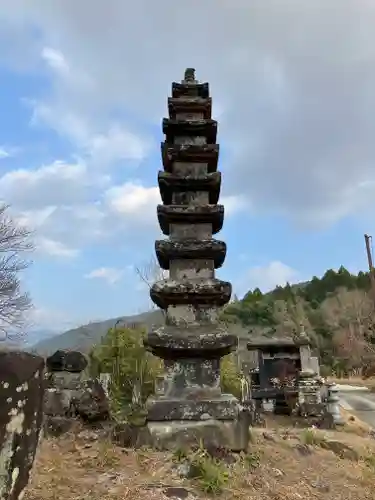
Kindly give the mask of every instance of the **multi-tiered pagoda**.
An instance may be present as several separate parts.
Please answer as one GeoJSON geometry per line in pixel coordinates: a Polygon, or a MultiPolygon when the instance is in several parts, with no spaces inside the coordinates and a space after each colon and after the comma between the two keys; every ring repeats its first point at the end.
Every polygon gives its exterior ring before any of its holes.
{"type": "Polygon", "coordinates": [[[226,244],[212,237],[222,229],[225,208],[218,204],[222,175],[217,171],[219,147],[216,143],[217,122],[211,118],[212,105],[208,83],[199,83],[195,78],[195,71],[187,68],[183,82],[172,84],[172,97],[168,99],[169,118],[163,119],[163,131],[165,139],[161,146],[164,171],[159,172],[158,181],[163,204],[156,207],[161,231],[170,238],[156,241],[156,255],[161,268],[169,271],[169,278],[155,283],[150,292],[152,301],[166,313],[165,326],[150,333],[145,344],[150,351],[164,360],[165,370],[164,384],[156,396],[148,400],[148,423],[151,433],[166,437],[173,441],[176,432],[187,436],[207,434],[209,428],[217,435],[221,434],[222,444],[234,449],[244,447],[235,440],[239,408],[238,401],[231,395],[222,394],[220,386],[220,359],[237,347],[237,337],[228,333],[219,322],[220,308],[229,302],[231,295],[231,283],[215,279],[215,269],[222,267],[226,253],[226,244]]]}

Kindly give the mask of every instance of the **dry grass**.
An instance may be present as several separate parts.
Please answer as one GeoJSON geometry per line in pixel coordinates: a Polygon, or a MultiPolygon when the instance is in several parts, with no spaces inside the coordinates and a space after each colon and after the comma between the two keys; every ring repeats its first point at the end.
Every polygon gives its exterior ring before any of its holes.
{"type": "MultiPolygon", "coordinates": [[[[300,429],[288,427],[285,423],[274,427],[275,423],[269,421],[265,429],[253,429],[249,455],[238,461],[229,472],[229,480],[220,497],[224,499],[251,500],[298,500],[327,499],[366,500],[375,499],[375,440],[352,433],[300,429]],[[328,438],[338,440],[358,451],[359,461],[340,458],[331,451],[322,448],[320,444],[328,438]]],[[[117,448],[105,439],[92,440],[87,432],[67,435],[62,438],[44,440],[38,454],[34,475],[26,496],[26,500],[165,500],[163,489],[166,485],[185,486],[201,499],[209,496],[201,491],[199,481],[179,478],[172,455],[148,450],[136,451],[117,448]]]]}

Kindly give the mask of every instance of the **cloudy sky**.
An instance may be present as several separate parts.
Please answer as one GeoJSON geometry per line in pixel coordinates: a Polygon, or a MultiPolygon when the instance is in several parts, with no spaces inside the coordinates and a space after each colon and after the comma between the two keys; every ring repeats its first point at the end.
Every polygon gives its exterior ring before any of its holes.
{"type": "Polygon", "coordinates": [[[172,81],[181,80],[185,67],[195,67],[198,79],[210,82],[215,118],[219,119],[220,168],[223,173],[222,201],[226,208],[225,226],[220,236],[228,242],[228,256],[220,276],[231,280],[238,295],[257,285],[265,290],[277,284],[305,279],[342,264],[354,271],[366,268],[363,232],[374,233],[375,163],[375,3],[369,0],[192,0],[188,2],[137,0],[79,0],[2,0],[0,4],[0,198],[11,204],[14,215],[36,229],[35,262],[24,280],[35,301],[35,324],[58,329],[81,322],[140,312],[148,307],[148,295],[133,269],[146,264],[153,254],[154,239],[160,236],[155,214],[160,195],[155,185],[160,164],[161,118],[166,115],[166,103],[172,81]]]}

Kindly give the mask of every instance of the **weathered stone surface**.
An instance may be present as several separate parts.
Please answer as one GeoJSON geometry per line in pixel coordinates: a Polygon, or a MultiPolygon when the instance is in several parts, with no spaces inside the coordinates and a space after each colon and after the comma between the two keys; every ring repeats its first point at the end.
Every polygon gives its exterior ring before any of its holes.
{"type": "Polygon", "coordinates": [[[71,391],[62,389],[50,388],[45,390],[44,401],[44,411],[46,415],[55,416],[64,416],[68,415],[73,412],[71,403],[72,399],[71,391]]]}
{"type": "Polygon", "coordinates": [[[157,213],[159,224],[164,235],[170,236],[170,224],[212,224],[212,234],[216,234],[222,229],[224,217],[224,206],[220,205],[208,205],[158,205],[157,209],[157,213]]]}
{"type": "Polygon", "coordinates": [[[165,205],[171,205],[173,198],[173,194],[176,192],[182,192],[203,191],[209,194],[209,204],[217,204],[219,198],[221,182],[221,173],[219,172],[209,173],[197,175],[186,174],[183,176],[166,172],[158,172],[158,182],[162,200],[165,205]]]}
{"type": "Polygon", "coordinates": [[[162,269],[169,270],[170,266],[170,261],[175,260],[190,259],[213,260],[215,269],[220,268],[225,260],[227,248],[225,243],[222,241],[210,238],[212,239],[200,240],[196,239],[180,241],[164,240],[157,240],[155,243],[155,248],[156,254],[159,264],[162,269]]]}
{"type": "Polygon", "coordinates": [[[191,113],[200,113],[204,119],[210,119],[212,111],[212,99],[210,98],[194,97],[190,96],[185,98],[174,98],[172,97],[168,98],[168,106],[169,116],[173,119],[175,119],[177,115],[182,113],[191,115],[191,113]]]}
{"type": "Polygon", "coordinates": [[[87,421],[104,420],[109,417],[109,403],[104,390],[99,381],[94,379],[95,380],[88,380],[83,383],[79,391],[76,391],[73,395],[72,402],[77,414],[83,419],[87,421]]]}
{"type": "Polygon", "coordinates": [[[180,82],[172,82],[172,98],[178,98],[186,96],[198,96],[202,98],[209,98],[209,85],[207,82],[203,83],[196,83],[192,86],[190,83],[184,82],[178,83],[180,82]]]}
{"type": "Polygon", "coordinates": [[[83,381],[87,378],[81,373],[83,372],[78,372],[74,373],[65,371],[59,372],[53,372],[48,374],[49,385],[54,388],[60,389],[64,389],[75,390],[79,389],[83,381]]]}
{"type": "Polygon", "coordinates": [[[168,306],[176,304],[185,304],[214,305],[218,307],[222,307],[228,303],[230,299],[232,291],[231,283],[217,279],[195,278],[190,280],[176,281],[169,279],[158,281],[150,288],[150,297],[155,304],[162,309],[167,309],[168,306]]]}
{"type": "Polygon", "coordinates": [[[173,353],[176,358],[187,357],[189,355],[194,358],[198,358],[216,356],[220,357],[228,354],[237,348],[238,340],[237,336],[229,334],[225,331],[217,333],[208,333],[209,329],[202,328],[197,331],[191,331],[187,330],[183,336],[181,330],[164,327],[159,328],[159,329],[152,331],[144,342],[145,347],[156,355],[163,358],[166,353],[173,353]]]}
{"type": "Polygon", "coordinates": [[[52,372],[56,372],[66,371],[74,373],[82,372],[87,367],[88,363],[87,359],[81,352],[77,351],[70,351],[58,350],[46,359],[46,364],[48,371],[52,372]]]}
{"type": "Polygon", "coordinates": [[[49,387],[46,391],[44,401],[44,408],[45,414],[50,416],[73,417],[78,416],[87,421],[100,420],[104,420],[108,418],[109,412],[109,405],[108,398],[102,385],[99,380],[86,378],[80,373],[58,372],[53,372],[49,377],[49,387]]]}
{"type": "Polygon", "coordinates": [[[44,362],[42,358],[23,352],[2,352],[0,356],[0,438],[1,448],[0,471],[0,496],[2,500],[16,500],[20,497],[28,483],[30,474],[39,440],[43,420],[44,362]]]}
{"type": "Polygon", "coordinates": [[[202,163],[206,165],[207,173],[215,172],[218,166],[219,146],[218,144],[207,144],[203,145],[185,144],[169,144],[162,141],[161,146],[162,160],[165,171],[172,172],[175,164],[175,162],[197,164],[202,163]]]}
{"type": "Polygon", "coordinates": [[[224,421],[212,419],[198,422],[181,421],[165,422],[148,422],[148,428],[150,433],[153,446],[157,449],[162,450],[170,450],[183,449],[193,447],[200,443],[207,449],[212,448],[226,448],[233,451],[240,451],[248,449],[249,435],[247,428],[244,433],[240,427],[245,425],[240,421],[224,421]]]}
{"type": "Polygon", "coordinates": [[[220,267],[224,261],[226,249],[225,244],[211,239],[213,235],[222,229],[225,207],[217,205],[221,183],[221,174],[216,172],[218,151],[216,143],[217,122],[211,118],[211,103],[208,85],[199,84],[195,79],[195,71],[188,67],[182,84],[172,84],[172,97],[169,101],[169,118],[163,120],[163,131],[166,137],[162,150],[165,172],[160,172],[158,178],[163,204],[157,207],[159,224],[164,234],[171,237],[169,242],[157,242],[156,251],[161,267],[169,270],[169,278],[155,283],[150,290],[150,297],[156,305],[166,311],[166,327],[150,333],[145,344],[150,351],[164,359],[165,373],[163,383],[158,385],[157,395],[147,401],[148,414],[147,419],[154,446],[161,448],[177,447],[186,444],[190,446],[202,440],[206,445],[225,446],[233,450],[246,450],[249,438],[249,421],[247,412],[242,409],[235,398],[221,393],[220,382],[220,358],[232,351],[238,340],[227,334],[219,323],[219,308],[228,303],[231,295],[231,284],[215,278],[215,268],[220,267]]]}
{"type": "Polygon", "coordinates": [[[211,396],[210,391],[201,390],[200,392],[196,391],[190,395],[198,399],[195,400],[179,399],[172,400],[167,397],[160,397],[156,399],[149,398],[147,407],[148,411],[148,419],[152,421],[178,421],[182,420],[191,421],[200,421],[208,419],[219,419],[224,421],[236,419],[238,415],[238,402],[234,396],[228,395],[222,395],[217,391],[217,398],[203,399],[211,396]]]}

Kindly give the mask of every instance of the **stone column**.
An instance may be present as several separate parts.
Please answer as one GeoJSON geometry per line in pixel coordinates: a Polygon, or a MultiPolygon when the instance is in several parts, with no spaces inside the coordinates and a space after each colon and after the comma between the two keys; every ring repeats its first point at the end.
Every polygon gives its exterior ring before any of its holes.
{"type": "Polygon", "coordinates": [[[21,499],[28,484],[31,471],[41,432],[43,420],[44,362],[42,358],[23,352],[0,352],[0,441],[1,449],[0,472],[0,499],[13,500],[21,499]]]}
{"type": "Polygon", "coordinates": [[[211,119],[211,102],[208,83],[198,83],[193,69],[187,69],[182,83],[172,83],[172,97],[168,99],[169,118],[163,120],[163,131],[165,139],[161,146],[164,171],[159,173],[158,180],[163,205],[157,207],[158,220],[162,231],[169,239],[156,241],[156,255],[161,268],[169,271],[169,279],[159,281],[152,286],[150,293],[152,301],[166,312],[165,326],[150,333],[144,344],[150,351],[164,360],[165,370],[165,380],[163,392],[148,400],[148,426],[152,435],[156,436],[158,444],[163,447],[177,446],[180,439],[191,443],[198,438],[221,441],[221,446],[242,450],[245,445],[236,441],[239,410],[238,402],[234,396],[222,394],[220,386],[220,359],[237,348],[237,337],[229,334],[219,322],[220,308],[230,301],[231,283],[215,279],[215,269],[222,267],[226,253],[226,244],[212,237],[222,229],[225,208],[218,203],[222,175],[217,170],[219,147],[216,143],[217,122],[211,119]]]}

